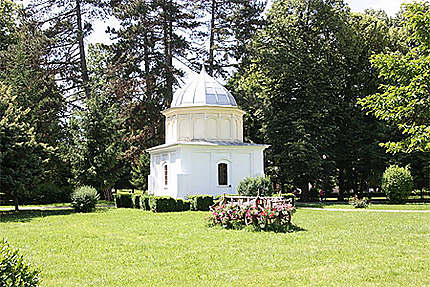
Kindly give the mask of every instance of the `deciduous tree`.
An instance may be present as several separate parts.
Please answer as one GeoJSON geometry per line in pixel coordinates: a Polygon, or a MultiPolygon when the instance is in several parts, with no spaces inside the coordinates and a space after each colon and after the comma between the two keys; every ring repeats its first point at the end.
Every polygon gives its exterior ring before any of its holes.
{"type": "Polygon", "coordinates": [[[379,76],[384,81],[380,88],[380,92],[371,95],[359,101],[363,108],[378,118],[396,125],[404,133],[404,138],[399,141],[391,141],[381,144],[391,153],[401,152],[430,151],[430,76],[429,72],[430,68],[430,6],[428,2],[416,2],[409,4],[405,4],[402,24],[408,31],[409,51],[405,54],[397,52],[376,54],[372,58],[372,65],[379,71],[379,76]]]}

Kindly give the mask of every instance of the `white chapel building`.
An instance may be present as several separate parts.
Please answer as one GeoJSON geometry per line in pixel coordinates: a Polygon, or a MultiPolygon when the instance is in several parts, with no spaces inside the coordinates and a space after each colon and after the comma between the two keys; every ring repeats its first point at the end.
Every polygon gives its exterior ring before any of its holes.
{"type": "Polygon", "coordinates": [[[215,196],[223,194],[236,193],[236,187],[244,177],[252,177],[264,175],[264,164],[263,151],[269,146],[262,144],[243,143],[243,116],[245,112],[239,109],[234,98],[228,90],[213,78],[207,74],[203,67],[201,72],[194,77],[174,94],[172,103],[170,108],[162,112],[165,117],[165,144],[147,149],[150,155],[150,174],[148,178],[148,189],[150,194],[170,196],[176,198],[185,198],[190,195],[207,194],[215,196]]]}

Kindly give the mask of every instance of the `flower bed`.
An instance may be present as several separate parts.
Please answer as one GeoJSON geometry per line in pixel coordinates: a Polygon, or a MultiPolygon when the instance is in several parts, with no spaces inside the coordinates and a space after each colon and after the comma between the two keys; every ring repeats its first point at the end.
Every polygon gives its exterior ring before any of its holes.
{"type": "Polygon", "coordinates": [[[238,202],[232,201],[213,206],[209,222],[210,226],[221,226],[227,229],[241,229],[245,227],[251,228],[256,231],[264,231],[287,232],[292,230],[291,218],[292,214],[295,210],[294,205],[287,201],[276,201],[270,206],[266,206],[260,205],[259,199],[255,199],[247,202],[238,202]]]}

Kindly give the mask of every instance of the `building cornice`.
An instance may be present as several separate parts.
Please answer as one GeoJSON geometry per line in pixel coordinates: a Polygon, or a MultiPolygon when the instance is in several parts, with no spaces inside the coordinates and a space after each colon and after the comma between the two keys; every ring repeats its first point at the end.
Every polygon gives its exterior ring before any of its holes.
{"type": "Polygon", "coordinates": [[[239,142],[215,141],[207,141],[204,140],[200,141],[182,141],[156,146],[145,150],[150,153],[157,151],[168,150],[178,146],[198,146],[210,148],[237,148],[244,149],[242,148],[257,149],[261,149],[263,150],[271,146],[270,145],[264,144],[258,144],[239,142]]]}
{"type": "Polygon", "coordinates": [[[209,111],[213,113],[219,112],[223,113],[230,112],[234,112],[243,115],[247,112],[245,112],[237,107],[232,106],[214,105],[203,105],[199,106],[195,106],[177,107],[173,107],[162,111],[162,114],[167,117],[168,116],[173,114],[182,113],[206,112],[209,111]]]}

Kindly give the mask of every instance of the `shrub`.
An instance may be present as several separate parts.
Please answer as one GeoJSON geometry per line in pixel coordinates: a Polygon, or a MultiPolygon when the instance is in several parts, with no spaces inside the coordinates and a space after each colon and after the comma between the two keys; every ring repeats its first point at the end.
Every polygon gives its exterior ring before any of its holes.
{"type": "Polygon", "coordinates": [[[386,194],[388,199],[392,202],[396,202],[400,203],[406,201],[412,190],[413,186],[413,179],[410,172],[408,168],[403,168],[396,165],[392,165],[386,169],[383,175],[382,184],[382,189],[386,194]]]}
{"type": "Polygon", "coordinates": [[[198,211],[209,211],[209,207],[213,205],[214,203],[214,201],[213,196],[209,195],[192,195],[188,197],[191,203],[191,210],[198,211]]]}
{"type": "Polygon", "coordinates": [[[121,193],[125,193],[125,194],[129,193],[134,194],[144,194],[145,192],[144,190],[136,189],[117,189],[117,194],[121,193]]]}
{"type": "Polygon", "coordinates": [[[184,207],[184,200],[182,199],[176,199],[175,211],[183,211],[184,207]]]}
{"type": "Polygon", "coordinates": [[[135,208],[140,209],[140,199],[142,195],[140,194],[133,194],[132,197],[132,207],[135,208]]]}
{"type": "Polygon", "coordinates": [[[88,186],[82,186],[77,188],[76,188],[72,195],[71,194],[72,205],[76,212],[89,212],[95,209],[96,204],[99,198],[99,196],[95,188],[88,186]]]}
{"type": "Polygon", "coordinates": [[[132,198],[133,194],[129,193],[117,193],[115,196],[115,203],[117,208],[133,208],[133,200],[132,198]]]}
{"type": "Polygon", "coordinates": [[[365,198],[360,199],[356,194],[349,202],[349,204],[350,204],[356,208],[367,208],[369,205],[369,203],[367,199],[365,198]]]}
{"type": "Polygon", "coordinates": [[[294,211],[294,205],[281,203],[275,205],[271,208],[265,208],[261,206],[256,206],[249,202],[241,204],[236,202],[232,202],[223,205],[219,205],[214,208],[210,218],[210,225],[214,226],[219,225],[226,229],[241,229],[248,226],[257,231],[265,231],[286,232],[293,229],[291,222],[291,216],[294,211]]]}
{"type": "Polygon", "coordinates": [[[271,196],[273,193],[273,191],[270,179],[267,177],[258,176],[260,177],[245,177],[239,184],[237,188],[237,192],[239,195],[246,196],[256,196],[258,195],[263,197],[267,196],[271,196]]]}
{"type": "Polygon", "coordinates": [[[183,211],[187,211],[191,210],[191,201],[189,200],[183,200],[183,205],[184,203],[183,207],[183,211]]]}
{"type": "Polygon", "coordinates": [[[191,201],[182,199],[176,199],[176,206],[175,211],[189,211],[191,207],[191,201]]]}
{"type": "Polygon", "coordinates": [[[149,202],[150,210],[154,212],[168,212],[175,211],[176,207],[176,201],[174,198],[167,196],[152,196],[149,198],[149,202]]]}
{"type": "Polygon", "coordinates": [[[25,261],[23,256],[18,250],[13,248],[4,240],[0,240],[0,286],[18,287],[19,286],[35,287],[38,286],[39,280],[39,270],[33,270],[29,264],[25,261]]]}
{"type": "Polygon", "coordinates": [[[169,212],[182,211],[186,211],[190,210],[191,203],[189,200],[177,199],[167,196],[153,196],[145,194],[141,196],[140,201],[141,208],[148,211],[150,210],[154,212],[169,212]]]}
{"type": "Polygon", "coordinates": [[[146,194],[143,194],[140,198],[140,206],[143,210],[150,211],[151,209],[150,210],[149,200],[151,196],[146,194]]]}
{"type": "Polygon", "coordinates": [[[222,197],[227,196],[238,196],[237,192],[236,194],[224,194],[218,195],[215,197],[215,201],[220,201],[218,200],[222,199],[222,197]]]}

